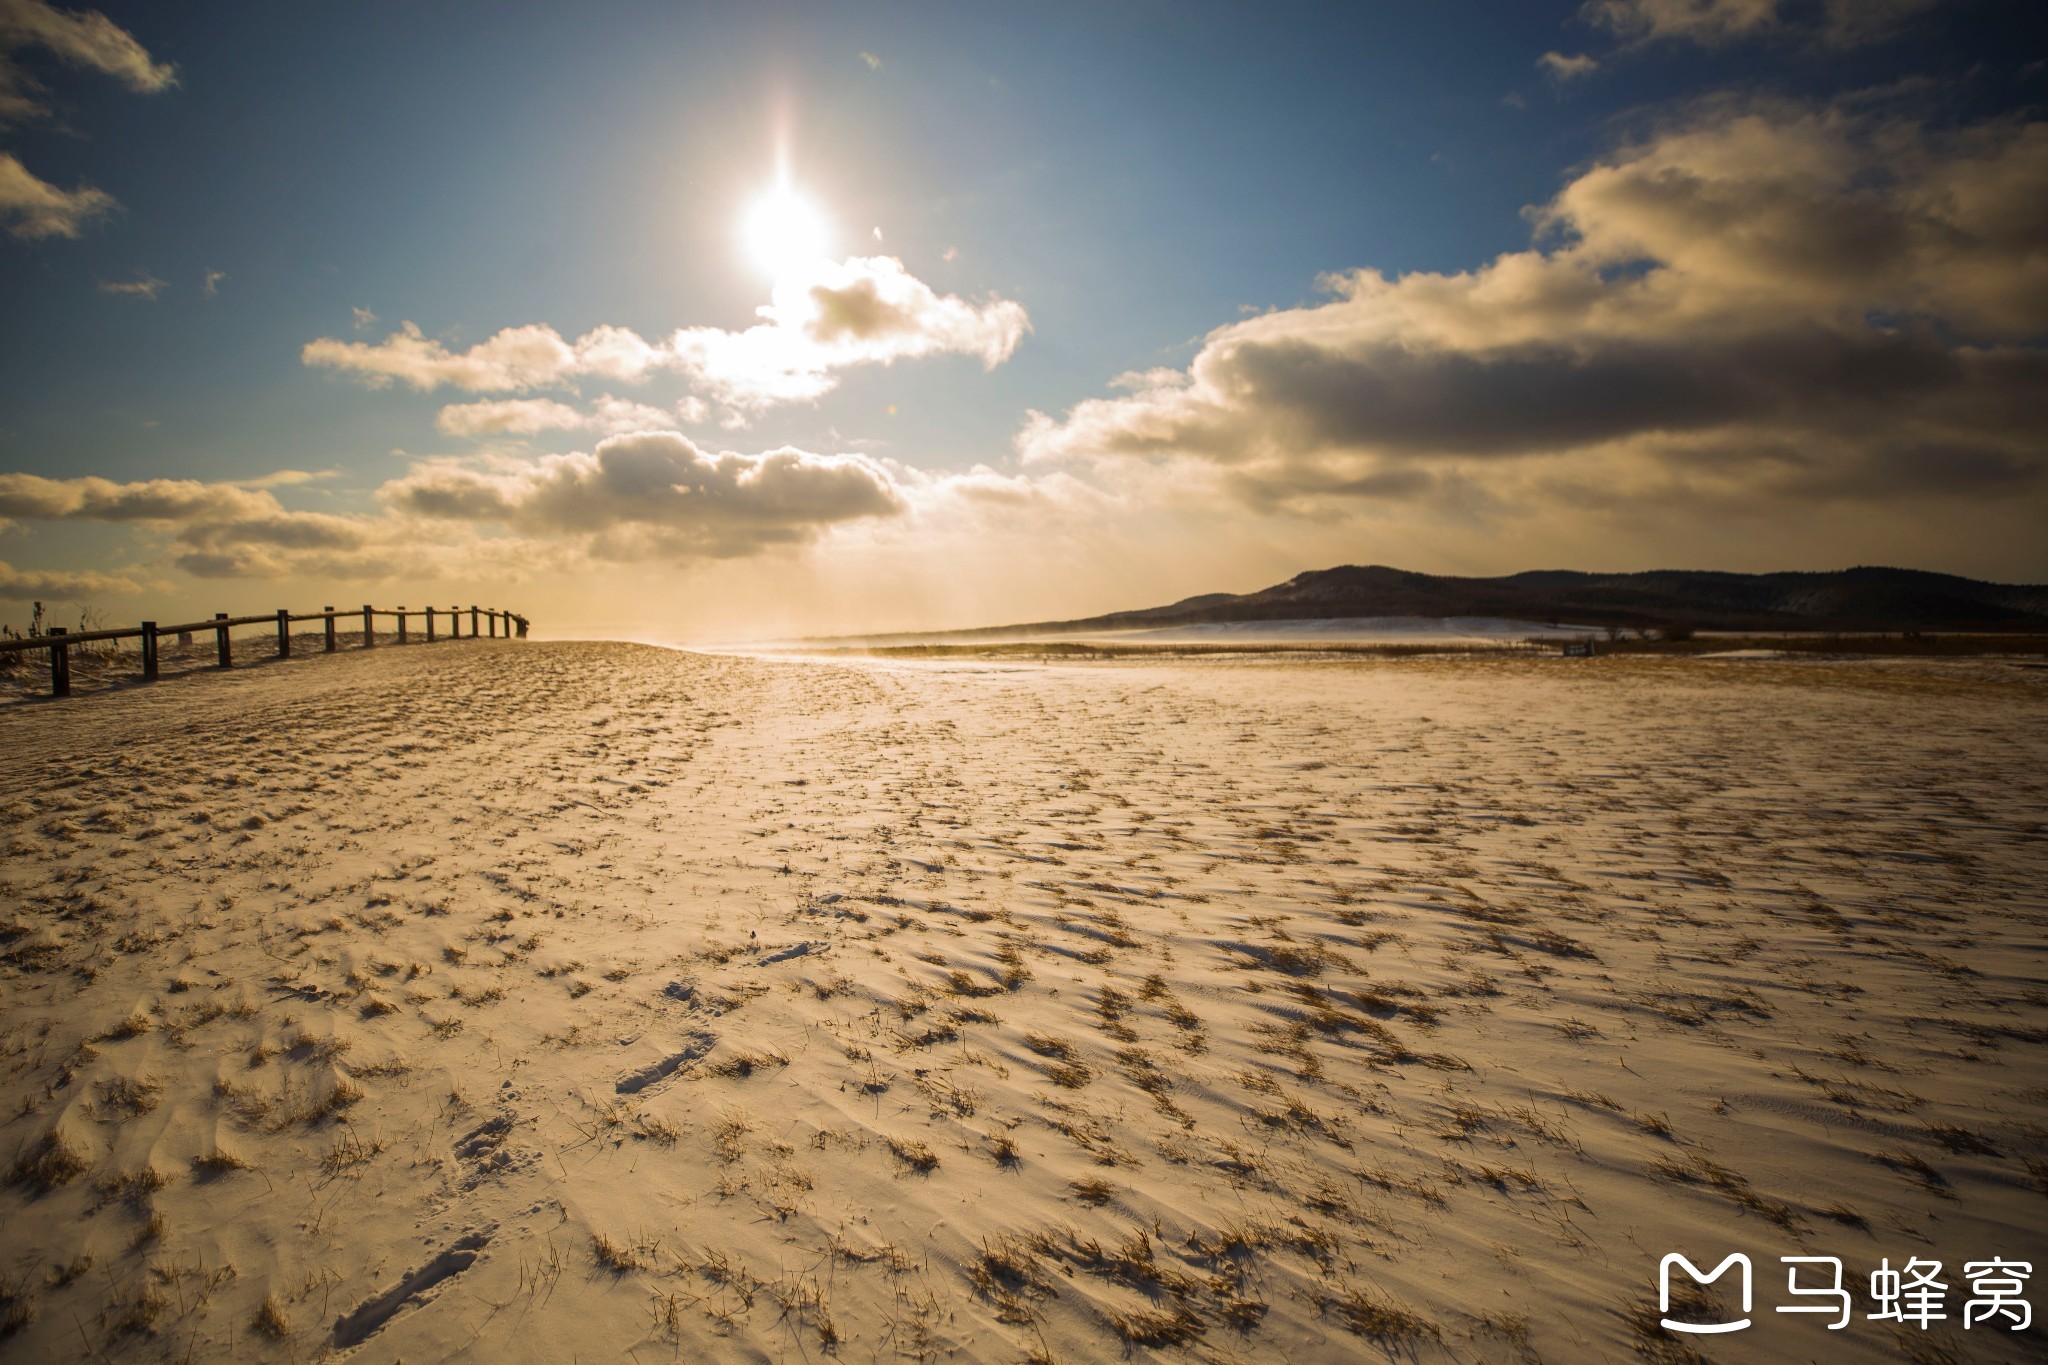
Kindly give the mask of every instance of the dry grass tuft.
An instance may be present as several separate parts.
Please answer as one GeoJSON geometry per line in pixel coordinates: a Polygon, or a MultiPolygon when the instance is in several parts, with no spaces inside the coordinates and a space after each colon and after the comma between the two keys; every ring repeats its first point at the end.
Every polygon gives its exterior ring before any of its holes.
{"type": "Polygon", "coordinates": [[[924,1141],[889,1138],[886,1143],[892,1153],[900,1160],[920,1174],[929,1174],[940,1163],[937,1155],[924,1141]]]}
{"type": "Polygon", "coordinates": [[[252,1169],[252,1163],[245,1158],[223,1147],[216,1146],[212,1151],[193,1158],[192,1165],[195,1171],[204,1178],[217,1178],[234,1171],[252,1169]]]}
{"type": "Polygon", "coordinates": [[[1314,1301],[1319,1311],[1333,1312],[1352,1334],[1382,1342],[1409,1341],[1419,1338],[1440,1339],[1441,1333],[1437,1326],[1410,1310],[1355,1286],[1336,1296],[1316,1295],[1314,1301]]]}
{"type": "Polygon", "coordinates": [[[8,1169],[8,1180],[39,1194],[50,1192],[83,1176],[91,1167],[90,1158],[58,1130],[54,1129],[21,1151],[8,1169]]]}
{"type": "Polygon", "coordinates": [[[1111,1313],[1107,1315],[1110,1326],[1121,1339],[1131,1345],[1152,1347],[1179,1346],[1198,1340],[1207,1329],[1201,1317],[1181,1303],[1174,1302],[1161,1309],[1141,1309],[1128,1314],[1111,1313]]]}
{"type": "Polygon", "coordinates": [[[386,1144],[375,1135],[366,1141],[351,1130],[336,1140],[334,1146],[320,1158],[320,1168],[328,1177],[353,1173],[369,1163],[385,1149],[386,1144]]]}
{"type": "Polygon", "coordinates": [[[152,1195],[169,1185],[168,1178],[152,1166],[146,1166],[138,1170],[121,1173],[103,1178],[95,1184],[102,1203],[124,1202],[136,1208],[147,1208],[152,1195]]]}
{"type": "Polygon", "coordinates": [[[594,1233],[592,1239],[593,1255],[599,1266],[617,1275],[646,1267],[647,1257],[654,1249],[653,1244],[637,1244],[616,1240],[602,1233],[594,1233]]]}
{"type": "Polygon", "coordinates": [[[251,1330],[273,1341],[285,1341],[291,1337],[293,1330],[290,1317],[275,1294],[267,1294],[252,1319],[251,1330]]]}

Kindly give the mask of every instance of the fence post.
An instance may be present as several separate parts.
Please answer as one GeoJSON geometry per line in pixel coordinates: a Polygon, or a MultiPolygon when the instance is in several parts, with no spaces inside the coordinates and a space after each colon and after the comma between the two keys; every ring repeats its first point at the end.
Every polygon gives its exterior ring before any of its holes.
{"type": "Polygon", "coordinates": [[[486,610],[487,629],[489,638],[497,638],[497,613],[493,610],[486,610]]]}
{"type": "Polygon", "coordinates": [[[402,605],[397,608],[398,644],[406,645],[408,636],[407,611],[402,605]]]}
{"type": "MultiPolygon", "coordinates": [[[[231,668],[232,664],[231,648],[229,627],[222,625],[216,627],[218,659],[218,666],[223,669],[231,668]]],[[[219,612],[214,615],[217,621],[227,620],[227,613],[219,612]]]]}
{"type": "Polygon", "coordinates": [[[365,604],[362,609],[364,632],[364,648],[374,648],[373,607],[369,604],[365,604]]]}
{"type": "Polygon", "coordinates": [[[56,697],[68,696],[71,692],[68,645],[57,638],[68,634],[68,627],[49,627],[48,633],[54,641],[50,646],[51,668],[51,696],[56,697]]]}
{"type": "Polygon", "coordinates": [[[335,609],[329,605],[323,608],[324,615],[325,651],[331,653],[337,649],[336,633],[335,609]]]}
{"type": "Polygon", "coordinates": [[[159,677],[158,644],[156,622],[144,620],[141,625],[142,676],[144,681],[156,681],[159,677]]]}
{"type": "Polygon", "coordinates": [[[451,625],[451,637],[457,639],[461,638],[460,626],[461,622],[461,615],[459,606],[452,606],[449,610],[451,625]]]}
{"type": "Polygon", "coordinates": [[[470,609],[471,625],[471,638],[476,638],[479,632],[479,608],[473,604],[470,609]]]}
{"type": "Polygon", "coordinates": [[[518,634],[521,639],[527,638],[528,627],[529,623],[523,616],[518,619],[518,634]]]}
{"type": "Polygon", "coordinates": [[[290,636],[290,614],[288,609],[277,609],[278,658],[289,658],[291,649],[290,636]]]}
{"type": "Polygon", "coordinates": [[[435,609],[431,606],[425,609],[425,624],[426,640],[429,644],[436,640],[435,627],[435,609]]]}

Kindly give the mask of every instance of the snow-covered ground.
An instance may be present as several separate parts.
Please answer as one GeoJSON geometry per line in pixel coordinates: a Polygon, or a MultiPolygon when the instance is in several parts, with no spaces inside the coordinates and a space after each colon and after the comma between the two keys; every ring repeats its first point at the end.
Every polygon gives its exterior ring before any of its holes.
{"type": "Polygon", "coordinates": [[[1942,1260],[1949,1318],[1907,1338],[1930,1359],[2038,1359],[2042,1337],[1961,1325],[1968,1261],[2048,1259],[2048,948],[2048,692],[1978,668],[1630,660],[1183,661],[995,668],[708,657],[633,645],[483,642],[312,658],[0,711],[0,1357],[11,1359],[714,1360],[1536,1360],[1901,1358],[1899,1328],[1864,1317],[1878,1261],[1942,1260]],[[1687,1344],[1656,1327],[1658,1260],[1674,1251],[1706,1269],[1739,1250],[1756,1264],[1752,1328],[1687,1344]],[[1856,1319],[1777,1313],[1793,1255],[1841,1257],[1856,1319]]]}

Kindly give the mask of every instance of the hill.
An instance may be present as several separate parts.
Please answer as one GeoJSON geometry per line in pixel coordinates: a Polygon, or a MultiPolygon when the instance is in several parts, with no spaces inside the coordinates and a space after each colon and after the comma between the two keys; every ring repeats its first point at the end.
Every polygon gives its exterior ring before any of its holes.
{"type": "Polygon", "coordinates": [[[1039,622],[942,633],[948,637],[1067,634],[1226,622],[1381,617],[1481,617],[1631,629],[1678,626],[1721,631],[2048,632],[2048,586],[1996,584],[1957,576],[1902,568],[1860,567],[1827,572],[1741,573],[1681,570],[1612,574],[1543,569],[1493,578],[1440,576],[1380,566],[1347,566],[1305,572],[1280,584],[1247,594],[1207,593],[1166,605],[1072,620],[1039,622]]]}

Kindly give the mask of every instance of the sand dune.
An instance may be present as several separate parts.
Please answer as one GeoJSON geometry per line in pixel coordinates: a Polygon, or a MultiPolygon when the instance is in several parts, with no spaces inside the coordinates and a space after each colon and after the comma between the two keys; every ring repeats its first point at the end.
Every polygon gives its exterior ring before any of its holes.
{"type": "Polygon", "coordinates": [[[750,660],[614,645],[483,642],[322,658],[0,711],[0,1355],[6,1358],[480,1360],[1688,1359],[1762,1360],[2040,1357],[2043,1337],[1944,1324],[1927,1331],[1784,1315],[1782,1255],[1839,1255],[1856,1283],[1882,1259],[1931,1258],[2040,1260],[2048,1217],[2048,690],[2017,668],[1637,661],[1173,662],[1060,667],[750,660]],[[1744,1250],[1758,1263],[1758,1323],[1738,1338],[1676,1340],[1655,1326],[1657,1260],[1675,1250],[1704,1265],[1744,1250]]]}

